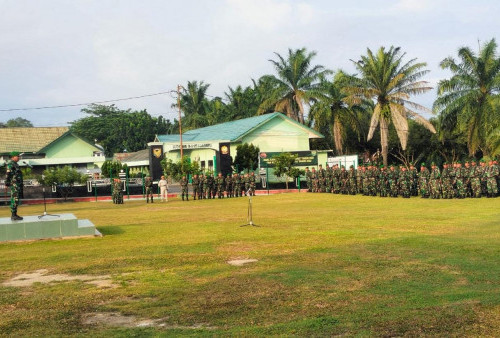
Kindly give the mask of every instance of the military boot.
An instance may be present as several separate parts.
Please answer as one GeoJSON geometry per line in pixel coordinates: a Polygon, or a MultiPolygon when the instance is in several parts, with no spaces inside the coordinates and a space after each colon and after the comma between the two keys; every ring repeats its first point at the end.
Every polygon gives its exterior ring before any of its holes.
{"type": "Polygon", "coordinates": [[[12,220],[14,221],[23,220],[23,218],[17,215],[17,212],[12,212],[11,219],[12,220]]]}

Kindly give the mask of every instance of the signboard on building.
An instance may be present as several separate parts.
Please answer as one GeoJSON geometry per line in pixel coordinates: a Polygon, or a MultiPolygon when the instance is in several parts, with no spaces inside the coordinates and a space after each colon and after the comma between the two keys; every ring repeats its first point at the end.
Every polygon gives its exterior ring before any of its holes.
{"type": "Polygon", "coordinates": [[[349,168],[352,164],[356,170],[358,166],[358,155],[345,155],[347,156],[343,156],[329,157],[327,160],[328,166],[331,167],[334,165],[338,165],[339,167],[344,166],[345,168],[349,168]]]}
{"type": "MultiPolygon", "coordinates": [[[[296,152],[286,152],[296,156],[295,162],[295,166],[314,166],[318,164],[317,155],[312,153],[311,151],[300,151],[296,152]]],[[[273,168],[275,165],[275,157],[283,153],[279,152],[261,152],[259,156],[260,158],[260,167],[266,168],[264,167],[273,168]]]]}
{"type": "Polygon", "coordinates": [[[159,180],[162,174],[163,174],[163,170],[161,166],[161,162],[164,158],[163,153],[163,146],[159,145],[154,145],[150,147],[149,158],[150,169],[149,167],[151,177],[152,177],[153,181],[159,180]]]}

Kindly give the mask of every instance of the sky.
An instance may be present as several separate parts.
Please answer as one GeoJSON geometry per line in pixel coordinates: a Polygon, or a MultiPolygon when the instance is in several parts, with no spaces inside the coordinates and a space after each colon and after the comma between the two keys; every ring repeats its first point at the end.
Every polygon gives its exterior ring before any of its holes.
{"type": "MultiPolygon", "coordinates": [[[[231,87],[251,85],[251,80],[275,72],[269,59],[276,60],[276,53],[285,56],[289,49],[305,48],[318,53],[312,62],[333,70],[342,69],[350,73],[356,72],[352,60],[358,60],[368,49],[375,50],[382,46],[399,46],[406,53],[405,60],[416,59],[427,64],[428,74],[423,78],[435,88],[438,81],[452,75],[439,67],[440,61],[449,56],[456,57],[459,48],[465,46],[477,51],[480,44],[500,36],[500,0],[309,0],[178,0],[0,0],[0,46],[0,123],[18,117],[26,118],[36,126],[64,126],[87,115],[80,110],[86,106],[40,109],[24,109],[107,101],[166,92],[160,95],[115,102],[119,109],[146,110],[149,114],[173,120],[179,115],[173,105],[176,101],[177,84],[185,86],[188,81],[202,81],[210,85],[206,94],[221,97],[231,87]]],[[[436,89],[411,99],[430,108],[436,96],[436,89]]]]}

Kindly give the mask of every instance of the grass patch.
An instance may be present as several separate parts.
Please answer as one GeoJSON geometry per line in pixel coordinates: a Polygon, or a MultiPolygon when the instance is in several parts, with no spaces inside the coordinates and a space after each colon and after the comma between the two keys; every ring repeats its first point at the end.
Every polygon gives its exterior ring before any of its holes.
{"type": "MultiPolygon", "coordinates": [[[[299,335],[304,336],[355,335],[367,336],[464,335],[499,336],[500,294],[500,199],[433,200],[376,198],[325,194],[285,194],[253,198],[254,222],[262,227],[239,227],[246,223],[247,199],[209,200],[184,202],[174,199],[166,203],[147,204],[138,200],[121,205],[99,202],[58,204],[49,206],[50,213],[74,213],[77,217],[90,219],[103,234],[104,238],[42,241],[0,244],[0,283],[22,273],[47,268],[51,274],[88,275],[111,275],[115,288],[102,288],[80,281],[58,282],[22,288],[0,286],[0,330],[3,334],[51,336],[66,335],[123,336],[164,335],[299,335]],[[154,321],[151,327],[114,327],[106,324],[86,325],[81,321],[87,314],[103,312],[154,321]],[[253,258],[259,261],[241,266],[230,266],[227,260],[253,258]]],[[[43,213],[43,206],[21,206],[21,215],[34,215],[43,213]]],[[[8,217],[8,208],[1,208],[0,217],[8,217]]]]}

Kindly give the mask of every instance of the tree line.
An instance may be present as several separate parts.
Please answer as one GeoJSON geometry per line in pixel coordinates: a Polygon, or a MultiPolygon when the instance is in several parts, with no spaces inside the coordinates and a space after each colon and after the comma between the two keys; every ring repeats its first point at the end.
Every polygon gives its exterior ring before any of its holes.
{"type": "MultiPolygon", "coordinates": [[[[252,85],[231,87],[222,96],[214,97],[208,94],[209,84],[202,81],[190,81],[181,89],[180,98],[183,131],[277,111],[322,133],[326,138],[312,141],[311,149],[333,149],[335,155],[361,154],[366,160],[380,154],[384,163],[401,162],[408,165],[424,161],[440,164],[469,158],[494,157],[500,155],[500,62],[495,38],[482,44],[476,52],[470,47],[459,47],[456,57],[450,56],[442,60],[440,66],[452,74],[449,78],[440,80],[437,86],[437,97],[432,107],[424,107],[415,101],[415,97],[433,89],[425,79],[428,72],[426,63],[409,57],[398,47],[381,47],[375,51],[369,49],[356,60],[351,60],[356,71],[350,74],[342,70],[333,71],[314,63],[316,52],[304,49],[289,49],[285,56],[275,52],[275,58],[270,60],[275,72],[250,81],[252,85]]],[[[117,152],[142,150],[158,134],[177,134],[179,129],[179,121],[153,117],[146,111],[121,110],[112,105],[92,105],[81,110],[90,116],[72,122],[71,130],[88,141],[95,141],[104,147],[107,157],[117,152]]]]}

